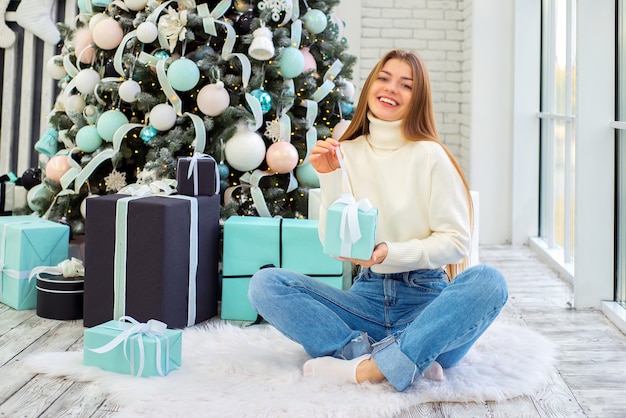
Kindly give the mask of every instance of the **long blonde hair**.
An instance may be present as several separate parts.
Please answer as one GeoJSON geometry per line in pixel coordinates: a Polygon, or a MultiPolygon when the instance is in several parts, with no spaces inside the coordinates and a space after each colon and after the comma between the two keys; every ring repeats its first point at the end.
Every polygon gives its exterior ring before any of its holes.
{"type": "MultiPolygon", "coordinates": [[[[414,52],[399,50],[391,50],[384,55],[374,67],[365,81],[352,121],[339,141],[350,140],[369,133],[369,126],[367,96],[372,84],[381,71],[386,62],[392,59],[398,59],[408,63],[412,70],[413,82],[411,104],[406,117],[402,121],[401,129],[405,138],[414,141],[432,141],[438,143],[445,151],[461,178],[465,188],[468,201],[470,226],[473,233],[473,206],[468,182],[459,163],[447,147],[440,141],[437,130],[432,99],[431,85],[426,67],[422,59],[414,52]]],[[[469,255],[458,263],[446,265],[446,270],[451,280],[469,266],[469,255]]]]}

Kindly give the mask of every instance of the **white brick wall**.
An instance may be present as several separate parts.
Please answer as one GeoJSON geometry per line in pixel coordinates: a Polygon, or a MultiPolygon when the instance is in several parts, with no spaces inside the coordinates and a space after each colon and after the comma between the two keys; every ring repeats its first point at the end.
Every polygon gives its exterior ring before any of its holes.
{"type": "Polygon", "coordinates": [[[378,0],[361,0],[361,23],[359,60],[354,71],[359,73],[361,84],[380,57],[389,50],[397,48],[412,50],[420,54],[425,61],[431,77],[434,104],[440,137],[456,156],[466,172],[469,172],[469,149],[471,42],[471,10],[472,0],[397,0],[382,2],[378,0]]]}

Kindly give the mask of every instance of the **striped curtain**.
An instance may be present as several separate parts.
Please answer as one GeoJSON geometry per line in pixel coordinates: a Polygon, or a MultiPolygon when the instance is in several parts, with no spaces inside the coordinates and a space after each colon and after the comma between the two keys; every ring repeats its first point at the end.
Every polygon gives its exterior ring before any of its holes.
{"type": "MultiPolygon", "coordinates": [[[[60,46],[47,44],[30,32],[19,26],[15,20],[15,13],[20,1],[10,1],[5,17],[6,25],[16,34],[16,41],[10,48],[0,49],[0,65],[2,72],[0,79],[0,175],[12,171],[19,176],[27,169],[38,166],[38,155],[33,146],[47,128],[47,116],[52,108],[58,93],[57,81],[52,79],[46,72],[46,64],[51,57],[61,52],[60,46]]],[[[51,19],[56,22],[71,22],[77,14],[76,0],[55,0],[51,13],[51,19]]]]}

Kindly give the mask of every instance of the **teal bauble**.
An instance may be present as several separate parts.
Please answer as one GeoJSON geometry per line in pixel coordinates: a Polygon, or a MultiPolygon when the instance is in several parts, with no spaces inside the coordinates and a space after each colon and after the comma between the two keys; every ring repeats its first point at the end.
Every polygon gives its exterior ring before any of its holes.
{"type": "Polygon", "coordinates": [[[170,54],[165,50],[162,49],[155,52],[154,52],[153,56],[158,59],[166,59],[170,57],[170,54]]]}
{"type": "Polygon", "coordinates": [[[200,71],[196,63],[188,58],[183,57],[170,64],[167,70],[167,79],[175,90],[180,91],[188,91],[194,88],[198,83],[200,79],[200,71]]]}
{"type": "Polygon", "coordinates": [[[76,137],[76,144],[79,149],[87,153],[91,153],[98,149],[102,145],[103,139],[98,133],[96,126],[92,125],[88,125],[83,127],[77,132],[76,137]]]}
{"type": "Polygon", "coordinates": [[[320,187],[320,184],[318,174],[310,163],[306,162],[296,168],[295,173],[296,177],[301,185],[312,188],[320,187]]]}
{"type": "Polygon", "coordinates": [[[315,9],[309,9],[305,15],[302,18],[303,23],[306,30],[313,34],[317,34],[323,32],[326,28],[328,23],[326,15],[322,11],[315,9]]]}
{"type": "Polygon", "coordinates": [[[229,183],[225,180],[220,180],[220,190],[224,191],[225,190],[229,187],[229,183]]]}
{"type": "Polygon", "coordinates": [[[140,136],[144,143],[148,143],[151,140],[157,135],[158,131],[155,127],[154,127],[150,125],[143,128],[142,129],[140,133],[140,136]]]}
{"type": "Polygon", "coordinates": [[[108,141],[112,141],[114,135],[118,128],[119,128],[123,125],[130,123],[128,119],[120,110],[108,110],[101,114],[97,121],[96,125],[97,131],[99,135],[103,140],[108,141]]]}
{"type": "Polygon", "coordinates": [[[349,115],[353,112],[354,108],[354,106],[350,103],[344,102],[340,102],[340,106],[341,110],[343,116],[349,115]]]}
{"type": "Polygon", "coordinates": [[[227,179],[230,174],[230,170],[228,166],[225,164],[222,163],[218,165],[218,170],[220,179],[225,180],[227,179]]]}
{"type": "Polygon", "coordinates": [[[255,89],[249,93],[258,100],[261,106],[261,109],[264,114],[271,110],[272,106],[272,98],[270,94],[266,91],[262,89],[255,89]]]}
{"type": "Polygon", "coordinates": [[[45,207],[43,206],[45,201],[51,198],[52,192],[48,189],[44,183],[39,183],[41,184],[36,185],[29,190],[26,197],[27,203],[30,209],[36,212],[42,211],[45,207]]]}
{"type": "Polygon", "coordinates": [[[294,47],[287,47],[282,50],[280,59],[279,60],[279,66],[281,75],[285,78],[290,79],[294,78],[301,74],[305,67],[305,59],[299,49],[294,47]]]}

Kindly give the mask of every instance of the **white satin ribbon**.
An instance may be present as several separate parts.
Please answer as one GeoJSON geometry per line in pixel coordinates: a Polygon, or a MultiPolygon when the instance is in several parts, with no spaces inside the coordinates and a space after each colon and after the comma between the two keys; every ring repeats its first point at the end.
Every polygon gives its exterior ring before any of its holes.
{"type": "Polygon", "coordinates": [[[0,238],[0,300],[2,300],[2,275],[6,274],[19,279],[28,277],[29,276],[23,277],[25,272],[20,272],[16,270],[4,269],[5,261],[5,257],[7,234],[8,227],[11,225],[26,224],[35,222],[37,221],[15,221],[13,222],[9,222],[4,224],[2,230],[2,234],[0,238]]]}
{"type": "Polygon", "coordinates": [[[73,257],[57,264],[57,266],[40,266],[32,269],[29,274],[29,280],[41,273],[45,273],[53,275],[61,275],[67,278],[80,277],[84,276],[85,271],[83,263],[80,259],[73,257]]]}
{"type": "Polygon", "coordinates": [[[193,175],[194,191],[194,195],[197,195],[199,187],[198,182],[198,160],[203,159],[211,160],[214,162],[215,174],[215,190],[218,195],[220,191],[220,182],[219,171],[217,163],[213,157],[209,155],[201,153],[196,152],[189,160],[189,166],[187,172],[187,179],[190,179],[193,175]]]}
{"type": "Polygon", "coordinates": [[[155,339],[156,345],[156,368],[160,376],[165,376],[169,371],[169,339],[165,333],[168,325],[153,318],[146,323],[141,323],[129,316],[122,316],[119,320],[118,328],[105,327],[109,329],[119,330],[124,328],[121,333],[108,343],[103,346],[96,348],[89,348],[90,351],[101,354],[111,351],[120,344],[124,344],[123,349],[126,360],[130,361],[132,375],[141,376],[143,372],[145,361],[145,352],[143,336],[151,337],[155,339]],[[136,337],[139,350],[139,366],[135,374],[135,367],[134,350],[128,348],[128,344],[132,337],[136,337]],[[165,338],[165,361],[166,369],[164,371],[161,365],[163,350],[161,346],[161,338],[165,338]],[[130,325],[122,321],[126,320],[132,323],[130,325]],[[128,354],[130,350],[130,359],[128,354]]]}

